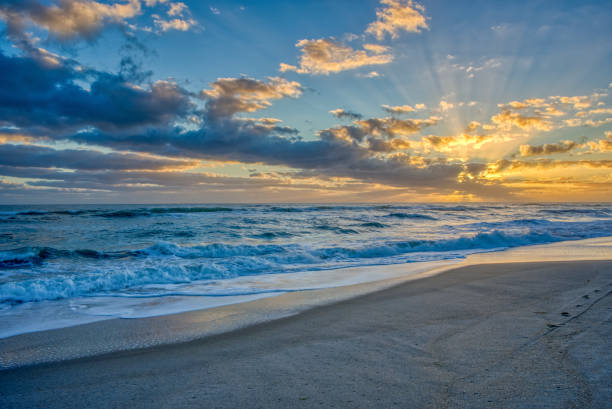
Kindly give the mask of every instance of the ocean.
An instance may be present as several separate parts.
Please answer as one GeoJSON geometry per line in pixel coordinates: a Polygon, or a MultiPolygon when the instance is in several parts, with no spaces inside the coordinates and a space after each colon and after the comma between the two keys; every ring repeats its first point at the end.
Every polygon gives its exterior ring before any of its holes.
{"type": "Polygon", "coordinates": [[[502,250],[513,247],[612,235],[612,205],[608,204],[473,204],[243,205],[102,205],[0,206],[0,337],[25,332],[58,327],[104,318],[145,316],[225,304],[292,291],[300,291],[378,279],[375,275],[348,277],[339,282],[334,272],[342,268],[351,267],[456,260],[472,253],[502,250]],[[177,299],[190,301],[181,304],[177,299]]]}

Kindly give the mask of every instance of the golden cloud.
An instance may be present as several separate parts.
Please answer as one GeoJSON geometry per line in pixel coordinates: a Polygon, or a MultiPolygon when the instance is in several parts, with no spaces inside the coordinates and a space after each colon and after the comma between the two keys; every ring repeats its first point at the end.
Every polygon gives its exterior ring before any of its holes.
{"type": "Polygon", "coordinates": [[[415,32],[419,33],[423,29],[429,29],[425,15],[424,17],[425,8],[421,5],[411,0],[380,0],[384,7],[376,11],[377,20],[367,26],[366,33],[371,34],[379,40],[383,40],[387,33],[393,38],[397,38],[400,31],[415,32]]]}
{"type": "Polygon", "coordinates": [[[612,168],[612,160],[579,160],[575,161],[543,159],[534,161],[510,160],[502,159],[488,165],[486,170],[484,171],[484,175],[491,175],[506,171],[513,171],[527,169],[547,169],[573,167],[598,168],[612,168]]]}
{"type": "Polygon", "coordinates": [[[295,81],[289,81],[283,78],[277,77],[268,77],[268,83],[258,80],[245,77],[239,78],[220,78],[211,84],[212,89],[202,91],[202,95],[209,98],[218,98],[232,96],[243,98],[243,100],[260,102],[266,104],[272,99],[279,99],[285,97],[299,97],[302,92],[301,84],[295,81]]]}
{"type": "Polygon", "coordinates": [[[494,123],[503,128],[510,128],[514,126],[527,130],[532,129],[547,131],[552,130],[552,124],[537,114],[533,116],[528,116],[505,108],[499,113],[491,118],[494,123]]]}
{"type": "Polygon", "coordinates": [[[439,152],[451,152],[457,148],[470,146],[475,149],[479,149],[483,144],[488,142],[495,138],[495,135],[471,135],[467,133],[460,133],[459,135],[451,136],[438,136],[432,135],[424,136],[422,140],[424,150],[428,151],[432,149],[439,152]]]}
{"type": "Polygon", "coordinates": [[[407,114],[413,112],[417,110],[422,110],[426,109],[426,108],[425,104],[416,104],[414,107],[409,105],[391,106],[386,104],[381,106],[383,110],[392,114],[407,114]]]}
{"type": "Polygon", "coordinates": [[[547,144],[539,145],[531,145],[525,144],[520,146],[520,155],[524,157],[528,156],[549,155],[554,154],[565,153],[582,145],[576,143],[572,141],[567,140],[556,143],[547,144]]]}
{"type": "Polygon", "coordinates": [[[354,123],[363,129],[366,134],[377,136],[382,135],[393,137],[397,135],[404,136],[410,135],[418,132],[423,128],[437,124],[441,118],[433,116],[426,119],[401,119],[385,117],[387,118],[371,118],[364,120],[355,121],[354,123]]]}
{"type": "Polygon", "coordinates": [[[0,17],[14,24],[21,25],[27,20],[61,38],[69,38],[83,35],[88,36],[98,31],[107,23],[117,23],[127,19],[132,18],[141,13],[141,0],[129,0],[124,3],[118,3],[108,4],[95,1],[79,0],[60,1],[59,5],[39,5],[33,7],[25,1],[21,6],[0,8],[0,17]]]}
{"type": "Polygon", "coordinates": [[[590,148],[592,151],[607,152],[612,152],[612,131],[608,131],[606,132],[605,133],[605,139],[601,139],[596,142],[592,142],[592,141],[587,143],[590,148]]]}
{"type": "Polygon", "coordinates": [[[280,63],[280,72],[293,71],[302,74],[321,74],[325,75],[372,65],[380,65],[389,63],[393,60],[393,56],[389,52],[389,48],[384,46],[372,44],[365,44],[363,50],[355,50],[350,46],[332,39],[314,39],[310,40],[306,39],[299,41],[295,46],[301,49],[302,54],[299,60],[299,66],[280,63]]]}

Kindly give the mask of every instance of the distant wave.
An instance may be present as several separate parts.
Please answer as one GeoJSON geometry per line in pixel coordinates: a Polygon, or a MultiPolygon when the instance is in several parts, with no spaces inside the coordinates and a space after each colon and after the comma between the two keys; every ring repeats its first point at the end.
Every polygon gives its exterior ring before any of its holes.
{"type": "Polygon", "coordinates": [[[383,228],[388,227],[385,224],[377,222],[365,222],[360,225],[360,226],[364,227],[383,228]]]}
{"type": "Polygon", "coordinates": [[[316,225],[314,229],[330,231],[339,234],[358,234],[359,232],[353,229],[340,227],[341,226],[333,226],[325,224],[321,225],[316,225]]]}
{"type": "Polygon", "coordinates": [[[460,206],[431,206],[427,207],[428,210],[446,212],[448,211],[453,212],[458,212],[469,211],[478,210],[478,208],[476,207],[460,206]]]}
{"type": "Polygon", "coordinates": [[[255,238],[268,240],[280,238],[286,238],[294,236],[293,234],[286,232],[278,231],[274,231],[276,232],[265,232],[258,234],[254,234],[250,236],[254,238],[255,238]]]}
{"type": "Polygon", "coordinates": [[[0,212],[0,216],[32,216],[55,215],[78,215],[96,212],[91,210],[55,210],[51,211],[39,210],[25,210],[23,211],[10,211],[0,212]]]}
{"type": "Polygon", "coordinates": [[[397,212],[395,213],[391,213],[386,216],[387,217],[392,217],[404,219],[413,219],[432,220],[437,220],[437,218],[423,214],[415,213],[407,213],[397,212]]]}
{"type": "Polygon", "coordinates": [[[265,209],[272,212],[281,212],[294,213],[303,212],[304,210],[303,208],[291,207],[271,207],[273,208],[265,209]]]}
{"type": "Polygon", "coordinates": [[[592,216],[607,217],[612,216],[612,212],[608,209],[603,208],[592,209],[586,208],[564,208],[562,209],[540,209],[538,213],[543,213],[557,215],[565,215],[569,216],[576,215],[587,215],[592,216]]]}
{"type": "Polygon", "coordinates": [[[97,216],[111,218],[125,218],[147,216],[162,214],[172,214],[197,213],[230,212],[234,210],[233,208],[221,207],[174,207],[172,208],[153,208],[121,210],[109,212],[103,212],[95,214],[97,216]]]}
{"type": "Polygon", "coordinates": [[[480,230],[485,229],[501,229],[505,231],[527,228],[534,229],[541,232],[547,232],[561,239],[576,239],[600,236],[604,236],[612,234],[612,219],[583,222],[577,221],[566,221],[562,222],[546,219],[524,218],[500,222],[479,222],[466,224],[463,226],[480,230]]]}
{"type": "Polygon", "coordinates": [[[234,208],[224,207],[178,207],[158,208],[147,208],[127,209],[108,211],[99,209],[65,210],[38,210],[8,211],[0,212],[0,216],[32,216],[61,215],[73,216],[86,215],[110,218],[126,218],[167,214],[196,213],[227,212],[235,210],[234,208]]]}

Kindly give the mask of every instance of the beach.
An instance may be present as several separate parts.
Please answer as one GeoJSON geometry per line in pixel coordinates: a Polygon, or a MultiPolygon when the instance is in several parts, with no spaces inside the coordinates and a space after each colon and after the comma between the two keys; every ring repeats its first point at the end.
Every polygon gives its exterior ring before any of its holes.
{"type": "MultiPolygon", "coordinates": [[[[151,346],[46,363],[33,364],[0,371],[1,407],[195,407],[244,408],[261,407],[473,407],[606,408],[612,399],[610,341],[612,334],[612,262],[609,258],[609,239],[592,240],[589,247],[575,243],[575,249],[590,248],[593,253],[573,251],[579,260],[561,261],[571,245],[530,246],[513,251],[475,255],[470,263],[435,274],[421,274],[403,282],[392,282],[338,299],[307,308],[288,309],[289,298],[305,294],[288,294],[227,307],[135,320],[112,320],[7,338],[0,345],[5,368],[9,357],[22,359],[46,345],[48,356],[69,346],[83,345],[98,337],[135,331],[156,340],[156,333],[173,332],[167,323],[185,318],[190,327],[210,323],[218,321],[239,323],[187,342],[151,342],[151,346]],[[244,321],[238,312],[251,309],[263,312],[258,320],[244,321]],[[583,259],[591,255],[599,260],[583,259]]],[[[341,292],[340,288],[319,291],[341,292]]]]}

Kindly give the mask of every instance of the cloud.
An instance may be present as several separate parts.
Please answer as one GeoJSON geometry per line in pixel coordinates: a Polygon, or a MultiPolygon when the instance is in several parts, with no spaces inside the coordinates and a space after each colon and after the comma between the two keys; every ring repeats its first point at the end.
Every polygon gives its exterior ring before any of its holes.
{"type": "Polygon", "coordinates": [[[184,169],[197,166],[200,161],[150,157],[152,156],[123,153],[103,153],[98,151],[81,149],[77,150],[72,149],[58,150],[48,147],[32,145],[24,145],[2,144],[0,148],[0,166],[26,168],[30,167],[43,168],[59,168],[77,170],[153,170],[184,169]]]}
{"type": "Polygon", "coordinates": [[[154,20],[154,24],[163,32],[170,31],[168,30],[187,31],[198,24],[194,19],[188,18],[187,19],[179,18],[167,19],[167,20],[156,17],[154,20]]]}
{"type": "Polygon", "coordinates": [[[377,20],[369,24],[365,32],[374,36],[379,40],[383,40],[388,33],[393,38],[397,38],[400,31],[414,32],[419,33],[423,29],[428,29],[427,19],[424,15],[426,9],[421,5],[411,0],[381,0],[382,8],[376,10],[377,20]]]}
{"type": "Polygon", "coordinates": [[[218,111],[216,102],[227,97],[233,100],[231,106],[244,98],[250,99],[247,103],[246,110],[259,109],[261,102],[280,97],[290,97],[298,94],[298,86],[279,83],[272,87],[273,81],[266,82],[249,79],[228,78],[213,83],[210,89],[202,92],[207,101],[203,115],[206,119],[198,129],[190,130],[174,127],[143,129],[136,133],[88,131],[72,134],[69,139],[81,143],[105,146],[118,150],[128,150],[163,156],[187,157],[195,159],[257,163],[299,169],[300,174],[315,177],[347,178],[365,183],[373,183],[399,187],[455,191],[459,188],[472,189],[484,192],[488,189],[473,183],[466,184],[456,178],[460,173],[481,171],[482,165],[455,163],[420,159],[398,151],[409,148],[410,143],[402,137],[418,132],[422,128],[436,124],[439,118],[435,117],[424,119],[372,118],[357,120],[351,125],[324,130],[319,133],[319,140],[304,140],[299,137],[287,137],[275,126],[265,126],[255,121],[235,117],[241,110],[234,109],[218,111]]]}
{"type": "Polygon", "coordinates": [[[193,108],[188,93],[173,82],[165,81],[157,81],[146,87],[137,86],[126,82],[122,76],[93,70],[88,70],[71,61],[64,61],[49,65],[43,60],[26,56],[6,56],[0,52],[0,70],[3,74],[0,78],[0,125],[20,127],[35,133],[53,132],[90,126],[108,130],[167,123],[188,114],[193,108]],[[88,83],[88,89],[82,87],[83,82],[88,83]]]}
{"type": "Polygon", "coordinates": [[[484,144],[492,141],[498,138],[495,134],[476,135],[472,135],[468,133],[461,133],[453,136],[443,136],[429,135],[423,137],[423,147],[426,152],[431,149],[440,152],[455,152],[457,148],[470,147],[478,149],[484,144]]]}
{"type": "Polygon", "coordinates": [[[475,78],[476,74],[482,72],[486,70],[490,70],[499,68],[503,66],[503,61],[499,58],[490,58],[483,61],[479,63],[476,63],[471,61],[463,64],[457,63],[452,63],[449,61],[454,61],[456,57],[448,58],[450,56],[447,56],[446,60],[438,67],[438,71],[442,72],[447,71],[456,71],[462,72],[466,74],[468,78],[475,78]]]}
{"type": "Polygon", "coordinates": [[[271,106],[271,100],[280,99],[286,97],[296,98],[300,96],[302,92],[302,87],[297,81],[291,81],[278,77],[269,77],[267,82],[246,77],[240,78],[220,78],[211,84],[211,89],[202,91],[200,95],[207,100],[207,118],[211,120],[221,118],[230,117],[239,112],[254,112],[271,106]]]}
{"type": "Polygon", "coordinates": [[[314,39],[310,40],[306,39],[299,41],[295,46],[301,49],[302,54],[300,57],[298,66],[280,63],[280,72],[293,71],[302,74],[318,74],[327,75],[347,70],[350,70],[365,66],[386,64],[392,61],[393,57],[389,52],[389,48],[384,46],[372,44],[364,44],[363,49],[359,50],[354,49],[350,46],[331,38],[329,39],[314,39]]]}
{"type": "Polygon", "coordinates": [[[444,112],[454,108],[455,106],[455,104],[442,100],[441,100],[439,104],[440,110],[444,112]]]}
{"type": "Polygon", "coordinates": [[[361,119],[363,115],[353,112],[344,110],[340,108],[339,109],[331,110],[330,113],[336,117],[340,119],[357,120],[361,119]]]}
{"type": "Polygon", "coordinates": [[[472,132],[482,126],[482,125],[480,122],[476,121],[471,121],[466,127],[465,131],[468,132],[472,132]]]}
{"type": "Polygon", "coordinates": [[[572,141],[567,140],[556,143],[547,144],[539,145],[530,145],[526,144],[520,145],[520,155],[524,157],[529,156],[535,156],[556,154],[569,152],[571,150],[581,146],[581,145],[576,143],[572,141]]]}
{"type": "Polygon", "coordinates": [[[612,152],[612,131],[605,131],[605,139],[601,139],[595,142],[591,141],[587,143],[592,151],[607,152],[612,152]]]}
{"type": "Polygon", "coordinates": [[[598,127],[612,122],[612,118],[597,119],[593,116],[608,114],[612,112],[601,99],[608,95],[604,93],[594,93],[590,95],[576,96],[551,96],[544,98],[531,98],[520,101],[512,101],[505,104],[497,104],[501,109],[500,113],[492,117],[492,121],[498,125],[498,127],[507,129],[513,126],[526,130],[535,130],[548,131],[561,128],[583,126],[598,127]],[[588,110],[588,108],[594,105],[599,107],[588,110]]]}
{"type": "Polygon", "coordinates": [[[390,117],[380,118],[357,119],[350,125],[340,126],[319,131],[319,135],[322,139],[332,141],[340,141],[357,144],[363,142],[367,142],[366,146],[375,146],[377,151],[390,151],[391,147],[402,147],[399,149],[406,149],[410,143],[401,139],[403,137],[418,133],[420,130],[437,124],[440,118],[436,117],[432,117],[425,119],[401,119],[390,117]],[[384,141],[390,141],[399,137],[401,138],[390,144],[384,144],[385,149],[380,148],[384,141]]]}
{"type": "MultiPolygon", "coordinates": [[[[307,39],[300,40],[295,46],[302,50],[298,65],[281,63],[279,68],[280,72],[294,71],[301,74],[319,74],[326,75],[365,66],[388,64],[393,61],[393,56],[390,52],[390,48],[379,44],[365,43],[362,49],[356,49],[333,38],[307,39]]],[[[383,7],[377,10],[377,20],[369,25],[365,32],[373,35],[379,40],[383,40],[387,33],[395,39],[400,31],[420,32],[424,28],[428,28],[424,12],[423,6],[411,0],[381,0],[383,7]]],[[[367,74],[358,75],[372,79],[381,75],[376,71],[372,71],[367,74]]],[[[360,37],[351,33],[343,36],[348,42],[360,37]]]]}
{"type": "MultiPolygon", "coordinates": [[[[597,108],[588,111],[583,114],[587,115],[612,115],[612,108],[597,108]]],[[[583,116],[585,115],[581,115],[579,116],[583,116]]]]}
{"type": "Polygon", "coordinates": [[[592,168],[612,168],[612,160],[578,160],[574,161],[542,159],[534,161],[510,160],[502,159],[488,165],[487,170],[482,173],[485,174],[494,174],[506,171],[519,171],[525,169],[539,169],[543,170],[548,169],[573,167],[592,168]]]}
{"type": "Polygon", "coordinates": [[[570,97],[564,96],[558,97],[552,97],[559,100],[562,104],[566,104],[571,105],[576,109],[582,109],[589,108],[592,104],[589,96],[574,96],[570,97]]]}
{"type": "Polygon", "coordinates": [[[170,5],[169,9],[166,13],[170,16],[180,16],[184,14],[188,9],[187,5],[185,3],[181,2],[171,2],[170,5]]]}
{"type": "Polygon", "coordinates": [[[401,138],[397,138],[391,139],[387,141],[383,139],[377,138],[370,138],[368,141],[368,147],[370,151],[377,152],[396,152],[396,151],[409,149],[411,145],[409,141],[401,138]]]}
{"type": "Polygon", "coordinates": [[[382,105],[382,109],[387,112],[391,114],[408,114],[414,112],[418,110],[422,110],[426,109],[426,108],[425,104],[416,104],[414,107],[409,105],[392,106],[388,105],[384,104],[386,105],[382,105]]]}
{"type": "Polygon", "coordinates": [[[492,31],[494,31],[497,35],[504,36],[514,31],[515,27],[514,26],[507,23],[503,23],[501,24],[495,25],[490,27],[492,31]]]}
{"type": "Polygon", "coordinates": [[[382,76],[383,75],[376,71],[370,71],[370,72],[363,74],[357,74],[358,77],[367,78],[377,78],[382,76]]]}
{"type": "Polygon", "coordinates": [[[168,3],[169,0],[144,0],[145,4],[150,7],[151,7],[155,6],[159,4],[163,4],[168,3]]]}
{"type": "MultiPolygon", "coordinates": [[[[476,164],[436,163],[425,167],[413,164],[410,160],[410,156],[392,156],[388,158],[376,158],[375,153],[368,148],[332,135],[322,135],[321,139],[308,141],[284,138],[276,135],[268,129],[259,129],[250,124],[242,126],[236,121],[223,121],[196,131],[182,132],[169,130],[165,133],[160,132],[129,135],[105,134],[94,132],[74,135],[73,140],[80,142],[107,146],[119,149],[128,149],[160,155],[186,156],[195,158],[286,166],[308,172],[313,176],[344,177],[371,183],[378,183],[391,186],[445,189],[458,189],[457,175],[465,170],[466,165],[472,171],[481,167],[476,164]]],[[[398,147],[403,147],[399,142],[391,141],[398,147]]]]}
{"type": "Polygon", "coordinates": [[[381,135],[389,137],[394,137],[398,135],[405,136],[419,132],[423,128],[435,125],[439,122],[441,118],[433,116],[426,119],[401,119],[390,117],[392,118],[371,118],[364,120],[355,121],[355,123],[363,129],[366,134],[377,136],[381,135]]]}
{"type": "Polygon", "coordinates": [[[6,21],[9,31],[12,35],[23,36],[25,27],[29,22],[47,31],[52,35],[62,39],[69,39],[78,37],[91,38],[97,34],[105,25],[121,23],[126,20],[141,14],[141,0],[130,0],[123,2],[115,2],[108,4],[91,0],[60,0],[58,4],[48,4],[33,0],[9,0],[0,5],[0,18],[6,21]]]}
{"type": "Polygon", "coordinates": [[[169,5],[168,11],[166,12],[167,18],[163,18],[156,14],[152,15],[154,24],[160,31],[165,32],[170,30],[187,31],[195,27],[200,27],[197,21],[192,18],[191,12],[185,3],[179,2],[171,2],[169,5]]]}
{"type": "Polygon", "coordinates": [[[90,197],[111,199],[117,195],[129,193],[131,198],[138,202],[137,194],[146,194],[146,198],[153,194],[163,196],[165,201],[174,199],[179,195],[192,201],[225,192],[232,192],[234,200],[248,201],[250,195],[261,195],[263,190],[270,197],[283,197],[288,200],[295,196],[298,191],[305,191],[310,194],[323,191],[337,189],[333,183],[326,183],[324,179],[314,177],[306,178],[296,174],[289,177],[268,174],[262,177],[255,175],[248,177],[233,177],[206,172],[186,172],[182,170],[163,170],[159,171],[139,170],[80,170],[76,172],[45,168],[7,167],[0,165],[0,173],[14,178],[27,179],[21,183],[10,183],[0,180],[0,195],[6,197],[10,194],[19,194],[25,196],[30,192],[39,192],[44,189],[46,197],[64,197],[77,194],[81,199],[90,197]],[[55,196],[48,192],[58,192],[55,196]]]}
{"type": "MultiPolygon", "coordinates": [[[[161,31],[175,30],[186,31],[199,25],[192,17],[188,7],[182,2],[169,2],[165,0],[130,0],[106,2],[102,2],[91,0],[57,0],[50,3],[37,0],[5,0],[0,6],[0,19],[6,21],[8,34],[23,48],[24,44],[32,41],[27,30],[32,25],[47,32],[50,37],[61,41],[81,39],[93,39],[106,27],[112,25],[119,25],[130,30],[140,29],[128,21],[143,13],[143,4],[148,7],[154,7],[160,4],[168,4],[167,18],[162,17],[158,14],[151,14],[154,24],[161,31]]],[[[141,29],[151,32],[151,28],[146,27],[141,29]]]]}
{"type": "Polygon", "coordinates": [[[165,32],[170,30],[187,31],[195,27],[199,27],[198,22],[192,18],[191,13],[187,5],[182,2],[170,2],[169,7],[166,13],[167,18],[162,18],[157,14],[153,14],[154,23],[158,30],[165,32]]]}
{"type": "Polygon", "coordinates": [[[527,116],[504,107],[500,113],[491,118],[494,123],[503,128],[509,128],[513,126],[527,130],[534,129],[548,131],[552,129],[552,124],[545,119],[540,115],[527,116]]]}

